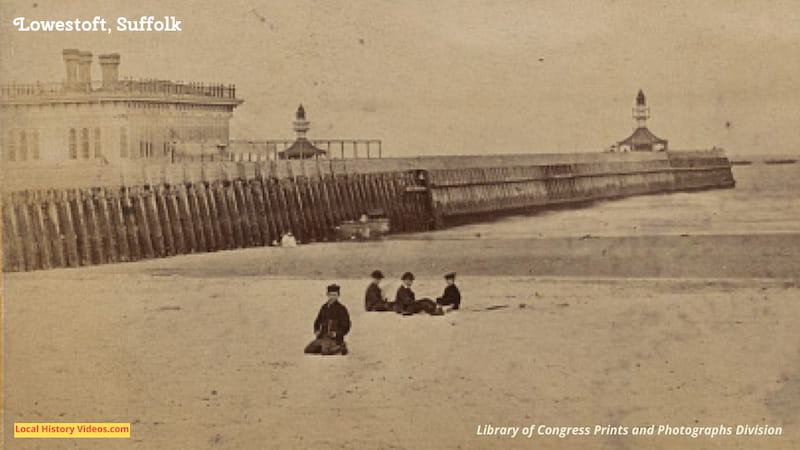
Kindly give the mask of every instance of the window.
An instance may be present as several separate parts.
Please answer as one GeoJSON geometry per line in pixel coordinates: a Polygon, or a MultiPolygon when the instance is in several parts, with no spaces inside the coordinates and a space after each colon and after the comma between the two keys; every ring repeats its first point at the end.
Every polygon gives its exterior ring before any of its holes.
{"type": "Polygon", "coordinates": [[[100,128],[94,128],[94,158],[102,158],[102,145],[101,132],[100,128]]]}
{"type": "Polygon", "coordinates": [[[69,158],[75,160],[73,159],[77,159],[77,138],[76,131],[74,128],[69,130],[69,158]]]}
{"type": "Polygon", "coordinates": [[[25,131],[20,131],[20,133],[19,158],[20,161],[23,161],[27,160],[27,155],[28,151],[27,144],[27,136],[25,131]]]}
{"type": "Polygon", "coordinates": [[[81,157],[84,159],[88,159],[90,156],[89,135],[89,131],[86,127],[81,130],[81,157]]]}
{"type": "Polygon", "coordinates": [[[39,148],[39,134],[38,130],[34,130],[31,134],[31,140],[30,144],[31,150],[31,159],[38,160],[40,159],[39,148]]]}
{"type": "Polygon", "coordinates": [[[120,131],[120,154],[119,154],[121,158],[127,158],[128,156],[127,130],[125,128],[121,128],[120,131]]]}
{"type": "Polygon", "coordinates": [[[7,136],[7,161],[16,161],[16,145],[14,132],[10,131],[7,136]]]}

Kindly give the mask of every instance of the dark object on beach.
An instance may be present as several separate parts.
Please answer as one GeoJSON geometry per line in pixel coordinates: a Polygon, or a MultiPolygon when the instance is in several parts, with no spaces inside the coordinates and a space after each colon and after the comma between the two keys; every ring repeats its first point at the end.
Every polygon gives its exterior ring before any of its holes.
{"type": "Polygon", "coordinates": [[[163,306],[158,308],[159,311],[166,311],[170,310],[173,311],[177,311],[181,310],[181,307],[179,306],[163,306]]]}
{"type": "Polygon", "coordinates": [[[510,306],[508,305],[493,305],[485,308],[484,309],[484,310],[489,311],[507,308],[510,306]]]}
{"type": "Polygon", "coordinates": [[[338,240],[356,240],[360,241],[367,240],[378,240],[391,231],[390,222],[382,209],[370,209],[363,214],[359,220],[351,220],[343,221],[340,225],[335,228],[336,234],[338,240]]]}

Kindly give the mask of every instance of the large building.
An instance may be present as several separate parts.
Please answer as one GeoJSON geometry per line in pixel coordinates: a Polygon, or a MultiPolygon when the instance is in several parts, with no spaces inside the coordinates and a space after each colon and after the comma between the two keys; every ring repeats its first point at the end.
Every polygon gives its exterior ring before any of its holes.
{"type": "Polygon", "coordinates": [[[2,155],[4,163],[34,163],[100,160],[113,163],[131,159],[169,157],[178,145],[184,148],[226,146],[229,139],[229,124],[234,108],[243,102],[236,98],[234,85],[210,84],[156,80],[119,79],[120,55],[115,53],[97,56],[103,79],[98,82],[91,80],[93,53],[65,48],[63,55],[66,72],[66,81],[58,83],[0,86],[0,123],[2,135],[2,155]]]}

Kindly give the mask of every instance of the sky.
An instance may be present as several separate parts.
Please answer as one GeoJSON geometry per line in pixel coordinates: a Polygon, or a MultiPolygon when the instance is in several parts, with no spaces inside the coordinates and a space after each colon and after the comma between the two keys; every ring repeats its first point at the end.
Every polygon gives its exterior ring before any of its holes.
{"type": "MultiPolygon", "coordinates": [[[[70,48],[122,55],[120,76],[231,83],[245,102],[235,111],[231,126],[232,137],[247,139],[292,139],[291,120],[301,101],[311,122],[310,138],[382,138],[384,152],[391,156],[599,151],[630,134],[634,125],[631,113],[637,91],[643,88],[651,110],[650,129],[676,149],[724,147],[731,156],[800,153],[800,1],[677,0],[661,1],[438,0],[434,1],[273,0],[179,1],[3,0],[0,4],[0,76],[3,83],[62,81],[66,77],[60,50],[70,48]],[[112,22],[118,17],[137,18],[141,16],[176,16],[184,31],[173,33],[18,32],[11,23],[16,16],[33,20],[68,20],[101,16],[112,22]]],[[[94,63],[93,78],[100,79],[100,68],[94,63]]]]}

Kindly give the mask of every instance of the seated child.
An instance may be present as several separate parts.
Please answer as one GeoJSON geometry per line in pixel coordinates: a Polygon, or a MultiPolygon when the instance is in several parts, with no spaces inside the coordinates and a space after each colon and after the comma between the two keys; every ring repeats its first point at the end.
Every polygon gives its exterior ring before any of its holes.
{"type": "Polygon", "coordinates": [[[432,300],[425,298],[416,301],[415,295],[411,287],[415,278],[412,273],[407,272],[401,277],[402,285],[398,288],[394,305],[395,312],[405,315],[412,315],[424,311],[431,315],[444,315],[443,311],[432,300]]]}
{"type": "Polygon", "coordinates": [[[460,292],[455,283],[456,273],[452,272],[445,275],[446,286],[443,295],[436,300],[437,304],[441,306],[445,306],[452,305],[452,310],[458,310],[460,307],[461,297],[460,292]]]}

